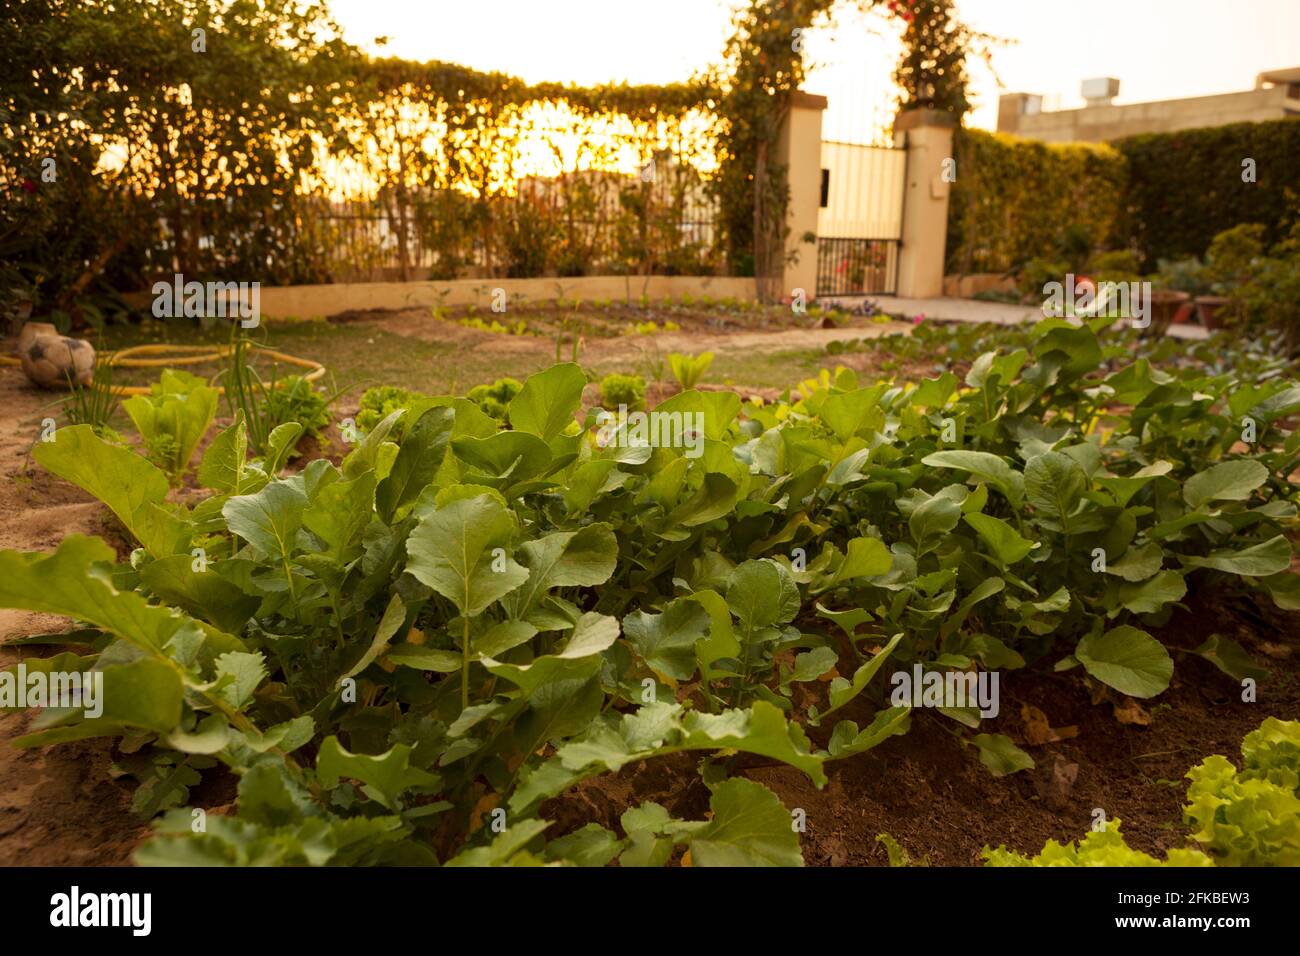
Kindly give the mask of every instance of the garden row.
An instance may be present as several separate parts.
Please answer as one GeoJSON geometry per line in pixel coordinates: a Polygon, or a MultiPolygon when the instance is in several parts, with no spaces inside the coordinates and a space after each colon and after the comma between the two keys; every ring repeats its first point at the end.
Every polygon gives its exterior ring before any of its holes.
{"type": "MultiPolygon", "coordinates": [[[[85,625],[35,642],[72,648],[24,668],[103,673],[103,715],[46,709],[21,747],[110,735],[138,755],[142,811],[164,813],[140,863],[311,864],[445,863],[800,864],[799,835],[779,797],[743,774],[755,759],[785,763],[824,786],[828,764],[863,754],[925,719],[943,722],[998,776],[1032,767],[1033,759],[1004,734],[983,731],[980,710],[891,696],[890,672],[977,676],[1048,667],[1144,700],[1167,689],[1175,664],[1156,632],[1192,588],[1244,587],[1288,610],[1300,609],[1300,580],[1290,573],[1300,437],[1283,426],[1300,408],[1300,388],[1264,345],[1239,354],[1139,340],[1102,320],[1083,326],[1049,319],[1030,330],[917,330],[920,355],[975,356],[960,375],[947,368],[927,380],[863,383],[843,366],[770,403],[687,387],[652,410],[685,427],[664,443],[581,405],[588,377],[576,363],[558,364],[494,399],[500,419],[469,398],[400,396],[390,411],[365,421],[345,458],[284,470],[303,425],[283,422],[253,443],[244,406],[203,451],[196,475],[207,494],[190,507],[174,503],[167,474],[132,448],[74,424],[34,447],[37,463],[102,500],[137,547],[124,564],[104,541],[70,534],[53,553],[0,553],[0,605],[65,615],[85,625]],[[591,778],[682,751],[698,753],[713,812],[705,819],[677,820],[655,802],[627,808],[619,833],[596,824],[553,833],[545,802],[591,778]],[[189,789],[220,764],[238,776],[238,812],[196,819],[189,789]]],[[[146,403],[158,434],[184,421],[201,382],[170,374],[146,403]]],[[[1218,637],[1195,651],[1237,679],[1270,680],[1232,641],[1218,637]]],[[[1254,862],[1296,851],[1296,836],[1269,834],[1254,862]]],[[[175,427],[179,470],[197,445],[175,427]]],[[[1211,859],[1243,860],[1210,841],[1211,859]]],[[[1269,724],[1287,761],[1296,750],[1269,724]]]]}

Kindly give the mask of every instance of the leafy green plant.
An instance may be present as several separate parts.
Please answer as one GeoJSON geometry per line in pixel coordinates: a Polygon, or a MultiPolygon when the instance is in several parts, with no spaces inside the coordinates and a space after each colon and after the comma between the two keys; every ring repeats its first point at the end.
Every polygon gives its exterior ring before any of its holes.
{"type": "Polygon", "coordinates": [[[402,387],[385,385],[372,387],[366,390],[360,399],[359,410],[355,419],[358,430],[364,434],[370,432],[383,420],[394,412],[411,407],[415,402],[429,397],[422,394],[402,387]]]}
{"type": "Polygon", "coordinates": [[[615,409],[622,405],[631,410],[645,409],[646,382],[639,376],[611,373],[602,379],[600,385],[601,404],[608,409],[615,409]]]}
{"type": "Polygon", "coordinates": [[[1193,827],[1192,837],[1219,866],[1300,866],[1300,722],[1268,718],[1258,729],[1247,735],[1242,744],[1243,767],[1240,771],[1221,755],[1210,756],[1186,775],[1191,781],[1184,813],[1186,822],[1193,827]]]}
{"type": "Polygon", "coordinates": [[[713,352],[706,352],[696,355],[691,355],[680,353],[670,353],[667,358],[674,377],[683,389],[692,389],[701,379],[713,362],[714,356],[713,352]]]}
{"type": "MultiPolygon", "coordinates": [[[[588,376],[573,363],[457,397],[418,398],[379,419],[339,465],[320,458],[287,478],[276,477],[301,425],[281,426],[253,459],[242,413],[207,446],[198,473],[209,496],[187,508],[167,502],[168,478],[143,457],[73,425],[32,451],[39,465],[101,499],[140,547],[127,567],[104,542],[70,534],[53,553],[0,552],[0,605],[74,617],[101,635],[77,660],[104,672],[110,710],[94,721],[74,709],[45,712],[18,744],[31,747],[98,735],[129,736],[165,752],[164,766],[202,770],[169,753],[209,755],[239,777],[237,808],[195,835],[182,808],[166,812],[138,862],[299,865],[572,863],[755,860],[796,863],[790,819],[774,796],[736,777],[748,754],[790,765],[821,787],[830,761],[852,759],[931,719],[971,745],[965,752],[999,775],[1034,765],[1006,736],[984,732],[979,711],[891,701],[886,667],[958,675],[1037,668],[1148,700],[1164,692],[1175,667],[1158,629],[1193,588],[1229,588],[1295,611],[1300,595],[1291,565],[1300,438],[1286,424],[1300,409],[1300,385],[1278,350],[1247,341],[1147,342],[1100,319],[1084,326],[1051,319],[1027,328],[917,328],[914,338],[858,346],[893,349],[936,374],[864,383],[847,367],[770,402],[743,402],[735,392],[685,389],[655,409],[700,424],[699,455],[680,443],[600,444],[593,415],[578,420],[588,376]],[[649,805],[615,830],[561,830],[547,806],[584,780],[683,752],[696,754],[715,799],[713,820],[673,820],[649,805]],[[760,831],[723,825],[743,811],[760,831]],[[506,830],[487,824],[501,809],[506,830]]],[[[1263,669],[1221,636],[1193,651],[1228,672],[1263,669]]],[[[1280,750],[1257,747],[1260,773],[1285,773],[1280,750]]],[[[375,394],[371,406],[407,396],[375,394]]]]}
{"type": "Polygon", "coordinates": [[[505,419],[509,403],[522,390],[522,383],[513,378],[504,377],[492,383],[476,386],[467,393],[468,399],[476,404],[488,415],[495,419],[505,419]]]}
{"type": "Polygon", "coordinates": [[[467,328],[472,328],[494,334],[521,336],[531,334],[528,329],[526,320],[522,319],[512,323],[504,324],[496,320],[486,321],[480,317],[458,319],[458,324],[467,328]]]}
{"type": "Polygon", "coordinates": [[[328,408],[331,401],[318,392],[311,383],[301,376],[292,375],[279,380],[266,396],[266,409],[272,428],[290,422],[302,424],[305,434],[320,435],[330,424],[328,408]]]}
{"type": "Polygon", "coordinates": [[[206,385],[204,381],[188,373],[169,369],[163,372],[159,382],[152,387],[149,396],[133,396],[121,403],[143,440],[149,459],[163,469],[172,484],[178,484],[188,469],[193,454],[213,420],[218,402],[218,391],[206,385]]]}

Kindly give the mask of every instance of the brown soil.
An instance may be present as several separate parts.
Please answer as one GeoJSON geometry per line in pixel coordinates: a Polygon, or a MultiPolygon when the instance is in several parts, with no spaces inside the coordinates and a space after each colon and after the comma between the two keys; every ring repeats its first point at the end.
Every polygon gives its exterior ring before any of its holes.
{"type": "MultiPolygon", "coordinates": [[[[915,861],[948,866],[978,866],[982,847],[1004,845],[1023,853],[1038,853],[1047,840],[1077,840],[1091,828],[1096,808],[1121,821],[1127,843],[1154,856],[1187,843],[1181,815],[1188,769],[1214,752],[1238,759],[1241,739],[1267,717],[1300,718],[1300,621],[1271,607],[1255,607],[1245,594],[1230,597],[1200,597],[1155,634],[1172,648],[1190,650],[1214,632],[1236,640],[1272,673],[1260,683],[1257,703],[1242,703],[1239,684],[1198,657],[1175,650],[1176,668],[1171,688],[1153,702],[1131,701],[1089,680],[1079,670],[1054,675],[1046,661],[1024,671],[1003,673],[1001,714],[981,729],[1006,734],[1035,758],[1036,768],[997,779],[979,762],[977,749],[960,742],[957,725],[939,714],[916,713],[911,731],[857,757],[827,764],[829,784],[821,791],[795,769],[740,758],[732,770],[769,786],[789,808],[806,810],[803,852],[809,865],[888,865],[887,854],[875,837],[888,832],[915,861]],[[1044,744],[1041,725],[1029,728],[1036,707],[1061,740],[1044,744]]],[[[618,832],[621,812],[646,801],[659,802],[680,819],[702,819],[710,796],[697,771],[700,755],[684,754],[627,767],[621,773],[588,781],[543,807],[543,814],[556,821],[552,837],[593,821],[618,832]]],[[[858,699],[843,715],[865,727],[877,705],[858,699]]],[[[822,746],[830,727],[811,732],[822,746]]]]}
{"type": "MultiPolygon", "coordinates": [[[[130,812],[131,788],[110,778],[111,741],[95,740],[36,750],[18,750],[8,742],[28,731],[33,713],[0,714],[0,865],[124,865],[145,832],[145,825],[130,812]]],[[[106,512],[83,491],[36,468],[27,455],[33,442],[39,439],[43,417],[58,417],[57,408],[46,407],[57,396],[31,388],[18,368],[0,368],[0,549],[49,550],[72,532],[113,537],[106,512]]],[[[0,642],[18,636],[64,630],[68,622],[52,615],[0,609],[0,642]]],[[[0,666],[10,665],[24,656],[49,656],[50,647],[0,647],[0,666]]]]}
{"type": "MultiPolygon", "coordinates": [[[[647,352],[727,352],[761,350],[768,352],[818,349],[833,341],[875,337],[908,328],[903,323],[882,323],[856,318],[842,326],[827,328],[806,316],[793,316],[787,311],[776,316],[758,313],[719,317],[714,313],[668,313],[682,328],[676,332],[663,331],[652,335],[626,334],[627,325],[634,320],[603,322],[588,315],[594,310],[583,310],[581,320],[566,328],[561,314],[540,309],[503,316],[479,313],[484,320],[524,317],[534,334],[516,335],[489,332],[460,325],[455,319],[464,317],[463,309],[443,319],[434,318],[425,308],[396,311],[351,312],[329,320],[377,326],[385,331],[427,342],[442,343],[509,356],[554,354],[556,334],[564,333],[568,342],[569,328],[576,328],[583,339],[583,361],[630,361],[647,352]]],[[[646,321],[652,314],[635,310],[635,321],[646,321]]],[[[662,323],[665,313],[657,308],[652,315],[662,323]]]]}

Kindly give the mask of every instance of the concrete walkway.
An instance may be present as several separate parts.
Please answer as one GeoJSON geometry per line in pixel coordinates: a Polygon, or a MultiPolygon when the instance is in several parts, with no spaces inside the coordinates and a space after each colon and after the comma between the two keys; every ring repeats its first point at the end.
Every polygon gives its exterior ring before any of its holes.
{"type": "MultiPolygon", "coordinates": [[[[973,323],[983,322],[1010,325],[1037,321],[1044,317],[1037,307],[978,300],[941,297],[924,299],[904,298],[895,296],[866,296],[887,313],[914,316],[922,314],[925,318],[973,323]]],[[[1209,333],[1202,326],[1190,324],[1170,325],[1168,334],[1176,338],[1193,339],[1205,339],[1209,333]]],[[[851,308],[861,303],[863,297],[839,298],[832,297],[828,300],[851,308]]]]}

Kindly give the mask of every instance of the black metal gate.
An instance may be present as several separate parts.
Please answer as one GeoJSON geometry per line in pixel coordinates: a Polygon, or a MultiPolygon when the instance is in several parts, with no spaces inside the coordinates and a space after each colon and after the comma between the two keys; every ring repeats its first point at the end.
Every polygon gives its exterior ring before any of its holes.
{"type": "Polygon", "coordinates": [[[906,149],[901,147],[872,146],[822,141],[823,184],[818,234],[817,297],[896,293],[902,229],[902,210],[906,181],[906,149]]]}

